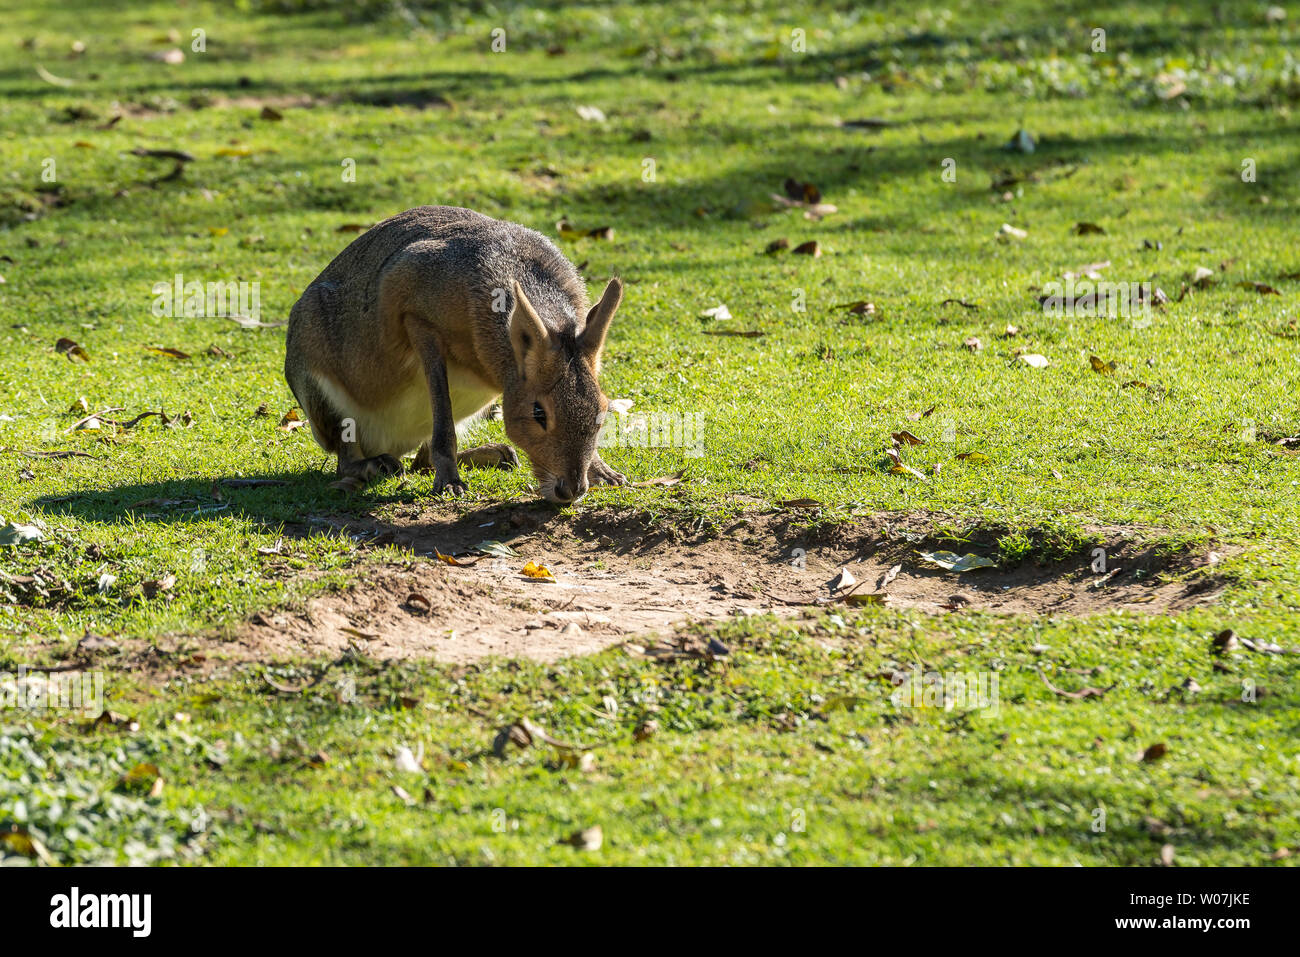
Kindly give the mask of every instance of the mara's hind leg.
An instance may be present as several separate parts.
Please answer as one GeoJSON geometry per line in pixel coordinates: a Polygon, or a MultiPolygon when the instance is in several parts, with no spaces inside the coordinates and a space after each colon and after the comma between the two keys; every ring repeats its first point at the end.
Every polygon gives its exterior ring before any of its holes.
{"type": "Polygon", "coordinates": [[[353,478],[365,483],[381,476],[400,473],[403,469],[398,459],[391,455],[366,456],[355,420],[342,416],[329,399],[309,375],[300,381],[291,384],[313,432],[313,437],[322,448],[337,455],[336,473],[341,478],[353,478]]]}
{"type": "Polygon", "coordinates": [[[382,475],[401,473],[401,463],[392,455],[366,456],[364,449],[364,436],[358,436],[357,421],[344,415],[321,387],[307,357],[313,351],[320,353],[327,347],[322,328],[321,312],[330,308],[329,289],[312,286],[292,308],[287,343],[285,371],[287,381],[308,421],[315,441],[326,451],[337,455],[337,475],[365,482],[382,475]]]}

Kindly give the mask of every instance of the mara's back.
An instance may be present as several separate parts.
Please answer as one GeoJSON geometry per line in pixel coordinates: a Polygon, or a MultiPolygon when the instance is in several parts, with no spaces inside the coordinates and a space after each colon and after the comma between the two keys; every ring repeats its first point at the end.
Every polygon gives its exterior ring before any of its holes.
{"type": "Polygon", "coordinates": [[[388,278],[416,286],[411,295],[429,297],[431,306],[453,304],[474,314],[501,316],[510,309],[509,296],[514,280],[519,282],[545,322],[557,330],[578,324],[590,306],[584,284],[574,267],[552,242],[534,230],[459,207],[421,206],[403,212],[372,227],[341,251],[312,284],[326,284],[336,305],[333,311],[343,321],[373,320],[381,284],[388,278]]]}

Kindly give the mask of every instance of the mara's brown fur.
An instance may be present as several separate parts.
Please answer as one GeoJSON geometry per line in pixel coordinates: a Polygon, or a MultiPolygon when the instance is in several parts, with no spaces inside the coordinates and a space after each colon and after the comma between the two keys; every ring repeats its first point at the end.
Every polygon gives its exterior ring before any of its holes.
{"type": "Polygon", "coordinates": [[[464,491],[457,464],[517,465],[517,457],[509,445],[487,446],[457,454],[456,426],[474,418],[500,395],[507,437],[527,453],[544,496],[556,502],[577,501],[593,483],[622,484],[626,479],[603,463],[595,445],[609,404],[596,381],[606,332],[622,297],[622,283],[612,278],[597,304],[590,306],[582,278],[554,244],[535,231],[460,208],[428,206],[408,210],[373,227],[345,248],[306,289],[289,315],[285,374],[319,445],[338,456],[338,473],[363,479],[401,469],[400,457],[415,450],[415,467],[436,472],[435,493],[464,491]]]}

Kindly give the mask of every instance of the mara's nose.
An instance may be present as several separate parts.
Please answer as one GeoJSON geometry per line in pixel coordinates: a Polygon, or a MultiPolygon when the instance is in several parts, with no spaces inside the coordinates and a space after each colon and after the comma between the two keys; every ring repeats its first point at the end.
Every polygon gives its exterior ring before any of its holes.
{"type": "Polygon", "coordinates": [[[588,489],[588,484],[584,478],[576,481],[563,479],[557,479],[554,486],[555,497],[559,500],[566,503],[575,502],[583,497],[588,489]]]}

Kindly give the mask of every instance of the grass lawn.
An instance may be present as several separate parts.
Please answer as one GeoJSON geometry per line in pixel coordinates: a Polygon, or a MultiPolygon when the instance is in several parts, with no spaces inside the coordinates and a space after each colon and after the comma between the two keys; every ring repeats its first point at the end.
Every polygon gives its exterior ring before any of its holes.
{"type": "MultiPolygon", "coordinates": [[[[1300,5],[848,2],[753,0],[728,13],[693,2],[443,5],[315,2],[30,4],[0,3],[0,673],[1,696],[21,667],[81,667],[102,672],[109,716],[0,707],[0,859],[26,863],[1289,864],[1300,851],[1300,398],[1300,138],[1300,5]],[[465,206],[554,236],[597,293],[612,274],[628,284],[606,351],[603,387],[641,412],[703,415],[703,455],[678,448],[610,448],[604,458],[636,482],[683,472],[679,483],[597,490],[568,510],[536,504],[527,472],[470,471],[465,500],[433,499],[433,476],[404,474],[347,495],[307,430],[282,427],[294,401],[283,379],[284,320],[300,292],[361,228],[421,203],[465,206]],[[1099,607],[1086,616],[851,603],[687,625],[677,640],[709,652],[656,658],[645,635],[592,656],[444,663],[348,655],[233,653],[251,618],[304,607],[381,565],[435,562],[397,541],[354,535],[357,527],[401,521],[434,530],[503,506],[571,535],[633,516],[684,551],[753,516],[783,517],[787,536],[755,544],[754,573],[789,565],[796,538],[812,560],[843,536],[921,522],[924,544],[990,557],[998,569],[949,574],[954,593],[1017,568],[1082,584],[1095,548],[1125,538],[1161,557],[1152,583],[1202,582],[1214,599],[1143,612],[1099,607]],[[157,312],[154,286],[176,281],[259,283],[260,324],[157,312]],[[1151,286],[1131,315],[1041,305],[1067,275],[1151,286]],[[995,681],[994,702],[898,699],[902,677],[926,671],[995,681]],[[564,746],[494,740],[513,722],[532,722],[564,746]],[[611,236],[561,238],[558,221],[611,236]],[[565,842],[599,825],[598,850],[565,842]],[[136,151],[184,151],[185,163],[136,151]]],[[[486,421],[471,437],[504,442],[501,423],[486,421]]]]}

